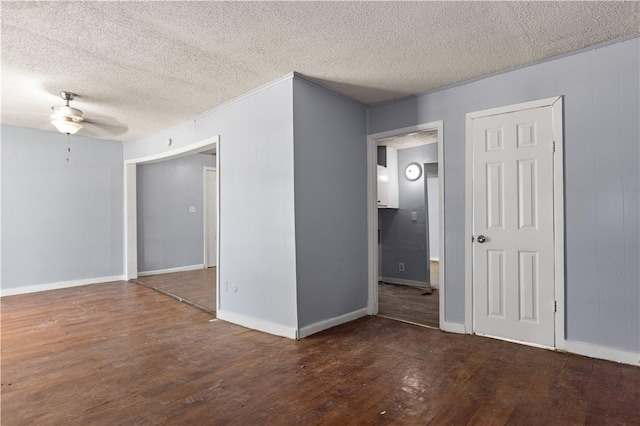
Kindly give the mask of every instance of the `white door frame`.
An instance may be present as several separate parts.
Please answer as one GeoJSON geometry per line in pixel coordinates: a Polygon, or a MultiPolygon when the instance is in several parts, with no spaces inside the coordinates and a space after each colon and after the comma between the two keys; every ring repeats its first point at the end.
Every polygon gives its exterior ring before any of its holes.
{"type": "MultiPolygon", "coordinates": [[[[203,263],[207,269],[208,265],[208,234],[209,230],[208,223],[208,212],[207,205],[208,195],[208,191],[207,172],[211,171],[216,172],[216,210],[218,210],[217,205],[218,207],[219,198],[217,192],[218,188],[217,179],[217,167],[204,166],[203,170],[203,223],[204,221],[203,230],[204,230],[203,263]]],[[[217,240],[216,243],[216,267],[217,269],[218,252],[217,254],[218,247],[217,240]]],[[[219,228],[218,220],[216,215],[216,233],[219,228]]],[[[216,239],[218,237],[216,234],[216,239]]]]}
{"type": "Polygon", "coordinates": [[[403,135],[416,132],[431,130],[437,130],[439,181],[439,251],[440,255],[439,272],[440,288],[439,286],[440,328],[446,331],[457,331],[454,323],[450,328],[445,321],[445,250],[445,208],[444,185],[445,178],[444,159],[444,143],[443,121],[436,121],[373,134],[367,135],[367,171],[368,175],[367,184],[368,261],[368,282],[369,286],[367,312],[370,316],[378,313],[378,240],[377,231],[378,227],[377,166],[377,140],[390,137],[403,135]]]}
{"type": "MultiPolygon", "coordinates": [[[[138,275],[137,232],[137,184],[136,173],[138,164],[151,163],[186,156],[216,148],[217,185],[218,199],[220,199],[220,136],[218,135],[182,147],[143,157],[131,159],[124,161],[124,275],[126,280],[137,279],[138,275]]],[[[219,297],[220,251],[220,206],[218,202],[217,224],[218,228],[216,280],[216,310],[219,310],[220,301],[219,297]]]]}
{"type": "MultiPolygon", "coordinates": [[[[552,106],[552,124],[554,139],[555,154],[553,158],[553,166],[554,194],[553,198],[554,210],[554,288],[556,304],[555,321],[555,349],[565,349],[565,308],[564,263],[564,201],[563,162],[563,96],[557,96],[540,100],[484,110],[466,114],[466,172],[465,233],[465,333],[474,334],[473,313],[473,247],[471,239],[473,232],[473,119],[523,110],[552,106]]],[[[518,343],[528,343],[519,341],[518,343]]]]}

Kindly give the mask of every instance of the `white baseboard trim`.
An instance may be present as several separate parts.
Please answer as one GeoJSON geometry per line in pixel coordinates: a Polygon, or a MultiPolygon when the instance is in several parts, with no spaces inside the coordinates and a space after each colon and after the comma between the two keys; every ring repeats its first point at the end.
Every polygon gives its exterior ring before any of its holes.
{"type": "Polygon", "coordinates": [[[226,321],[238,325],[251,329],[278,336],[286,337],[292,339],[297,339],[297,331],[295,328],[286,326],[268,321],[228,311],[224,310],[217,310],[216,315],[217,319],[226,321]]]}
{"type": "Polygon", "coordinates": [[[424,281],[409,280],[397,278],[383,277],[382,277],[378,280],[384,282],[393,284],[406,285],[418,287],[429,287],[428,283],[424,281]]]}
{"type": "Polygon", "coordinates": [[[367,315],[367,308],[363,308],[355,311],[325,320],[314,323],[301,328],[298,331],[298,338],[304,338],[321,331],[349,322],[367,315]]]}
{"type": "Polygon", "coordinates": [[[464,323],[460,323],[448,322],[442,321],[440,324],[440,328],[442,331],[463,334],[467,333],[466,332],[464,323]]]}
{"type": "Polygon", "coordinates": [[[158,270],[138,272],[138,276],[147,276],[161,274],[177,272],[191,271],[205,268],[205,264],[198,264],[192,265],[171,268],[158,270]]]}
{"type": "Polygon", "coordinates": [[[0,289],[0,297],[30,293],[74,287],[108,282],[121,281],[125,280],[125,275],[118,275],[116,276],[102,277],[86,279],[48,283],[10,288],[4,288],[0,289]]]}
{"type": "Polygon", "coordinates": [[[475,333],[477,336],[489,338],[522,345],[543,349],[550,350],[555,350],[558,349],[551,346],[520,340],[487,334],[479,333],[475,333]]]}
{"type": "Polygon", "coordinates": [[[589,357],[617,362],[636,366],[640,366],[640,354],[593,344],[574,341],[565,341],[563,349],[558,348],[559,351],[569,352],[589,357]]]}

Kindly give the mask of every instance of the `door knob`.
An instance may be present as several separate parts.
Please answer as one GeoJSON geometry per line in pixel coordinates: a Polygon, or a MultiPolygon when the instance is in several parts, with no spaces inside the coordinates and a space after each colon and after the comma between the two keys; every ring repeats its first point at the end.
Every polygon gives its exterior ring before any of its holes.
{"type": "Polygon", "coordinates": [[[478,235],[477,240],[478,243],[484,243],[486,241],[486,237],[483,235],[478,235]]]}

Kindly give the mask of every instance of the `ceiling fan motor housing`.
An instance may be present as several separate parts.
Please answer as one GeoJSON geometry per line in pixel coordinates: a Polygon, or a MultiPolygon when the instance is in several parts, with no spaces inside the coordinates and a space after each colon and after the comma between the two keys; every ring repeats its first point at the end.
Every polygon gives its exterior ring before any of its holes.
{"type": "Polygon", "coordinates": [[[52,111],[50,118],[54,120],[62,120],[78,122],[83,120],[83,113],[81,110],[69,106],[69,101],[74,100],[77,96],[75,93],[66,91],[61,91],[60,95],[65,102],[65,106],[55,106],[51,107],[52,111]]]}
{"type": "Polygon", "coordinates": [[[83,114],[81,110],[65,105],[66,106],[55,106],[51,107],[52,113],[50,116],[51,119],[63,119],[67,118],[74,121],[83,121],[83,114]]]}

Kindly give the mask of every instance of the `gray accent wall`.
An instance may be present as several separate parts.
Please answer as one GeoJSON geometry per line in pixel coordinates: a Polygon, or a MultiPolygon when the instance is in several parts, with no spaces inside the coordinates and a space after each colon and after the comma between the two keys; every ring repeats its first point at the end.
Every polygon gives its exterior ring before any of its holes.
{"type": "MultiPolygon", "coordinates": [[[[435,143],[411,148],[398,150],[398,185],[399,209],[378,209],[382,254],[381,252],[382,276],[388,278],[395,278],[426,283],[428,279],[427,274],[427,212],[425,202],[425,171],[417,181],[408,181],[404,174],[406,166],[416,161],[424,169],[424,163],[438,161],[438,145],[435,143]],[[398,265],[401,261],[405,266],[405,271],[399,271],[398,265]],[[417,212],[417,221],[412,220],[412,212],[417,212]]],[[[434,226],[429,222],[430,238],[432,231],[437,247],[438,226],[436,215],[434,226]]],[[[437,192],[430,194],[429,201],[437,200],[437,192]]],[[[437,212],[437,201],[435,207],[437,212]]]]}
{"type": "Polygon", "coordinates": [[[368,112],[369,134],[437,120],[444,120],[445,206],[445,260],[446,298],[445,317],[447,321],[461,323],[465,321],[464,300],[465,228],[465,115],[469,112],[562,95],[564,99],[564,135],[566,334],[568,339],[638,353],[640,346],[640,304],[639,193],[640,39],[636,38],[537,64],[454,87],[370,108],[368,112]]]}
{"type": "Polygon", "coordinates": [[[287,76],[186,122],[150,136],[129,141],[125,145],[125,159],[133,159],[161,153],[220,135],[219,158],[220,205],[219,264],[221,286],[220,297],[220,310],[256,320],[293,329],[297,327],[295,257],[294,201],[292,76],[287,76]],[[170,137],[173,141],[171,148],[166,145],[170,137]]]}
{"type": "Polygon", "coordinates": [[[302,327],[353,312],[367,307],[368,288],[367,277],[367,187],[366,108],[337,96],[302,79],[293,79],[294,142],[295,229],[298,324],[302,327]]]}
{"type": "Polygon", "coordinates": [[[436,175],[432,177],[427,177],[428,197],[428,208],[429,230],[429,254],[430,260],[439,260],[439,252],[440,248],[439,246],[440,234],[439,236],[440,229],[439,224],[440,220],[439,211],[440,205],[439,194],[440,190],[439,183],[439,179],[436,175]]]}
{"type": "Polygon", "coordinates": [[[204,260],[204,225],[203,206],[204,194],[203,173],[204,167],[216,167],[216,157],[211,155],[195,154],[154,163],[137,165],[137,196],[138,268],[139,272],[152,271],[203,264],[204,260]],[[190,212],[190,207],[195,207],[195,212],[190,212]]]}
{"type": "Polygon", "coordinates": [[[3,291],[32,286],[123,275],[123,150],[121,142],[103,140],[75,135],[68,136],[60,133],[2,125],[1,162],[2,233],[1,237],[2,253],[1,287],[3,291]]]}

